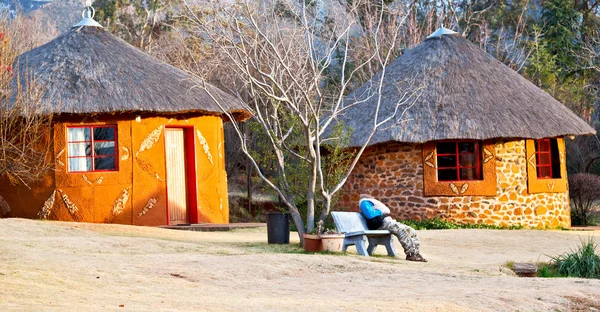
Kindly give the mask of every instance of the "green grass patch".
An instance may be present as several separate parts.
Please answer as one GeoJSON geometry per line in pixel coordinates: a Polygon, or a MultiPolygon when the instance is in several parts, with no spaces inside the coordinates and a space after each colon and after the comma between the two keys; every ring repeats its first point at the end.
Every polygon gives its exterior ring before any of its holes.
{"type": "Polygon", "coordinates": [[[401,222],[407,225],[412,227],[417,230],[442,229],[483,229],[510,230],[523,229],[523,226],[520,225],[505,227],[494,225],[482,224],[456,223],[444,220],[437,218],[432,219],[414,220],[402,220],[401,222]]]}
{"type": "Polygon", "coordinates": [[[597,253],[598,245],[591,237],[586,240],[582,240],[580,246],[576,249],[552,258],[548,263],[542,263],[538,264],[537,277],[568,277],[589,278],[600,279],[600,257],[597,253]]]}
{"type": "Polygon", "coordinates": [[[549,263],[538,263],[537,266],[538,268],[536,273],[538,277],[548,278],[557,277],[562,277],[557,271],[555,266],[553,264],[549,263]]]}
{"type": "Polygon", "coordinates": [[[556,268],[559,275],[571,277],[593,278],[600,279],[600,256],[596,252],[598,245],[591,237],[586,240],[582,240],[581,244],[577,250],[572,250],[569,252],[551,259],[556,268]]]}
{"type": "Polygon", "coordinates": [[[507,261],[504,266],[509,269],[512,270],[514,269],[514,261],[507,261]]]}

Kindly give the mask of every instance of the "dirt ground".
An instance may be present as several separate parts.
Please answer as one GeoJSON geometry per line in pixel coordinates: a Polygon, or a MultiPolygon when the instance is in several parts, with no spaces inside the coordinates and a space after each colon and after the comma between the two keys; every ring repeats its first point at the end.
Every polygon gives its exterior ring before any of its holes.
{"type": "MultiPolygon", "coordinates": [[[[17,219],[0,219],[0,311],[7,311],[337,311],[600,311],[600,280],[568,278],[518,278],[502,267],[509,261],[522,262],[545,261],[554,256],[576,248],[582,238],[592,236],[600,240],[600,231],[478,230],[439,230],[419,231],[423,253],[430,262],[418,263],[383,256],[384,247],[379,257],[358,257],[354,249],[347,255],[293,253],[296,247],[267,245],[265,228],[224,232],[195,232],[117,225],[54,222],[17,219]]],[[[292,244],[299,242],[293,232],[292,244]]]]}

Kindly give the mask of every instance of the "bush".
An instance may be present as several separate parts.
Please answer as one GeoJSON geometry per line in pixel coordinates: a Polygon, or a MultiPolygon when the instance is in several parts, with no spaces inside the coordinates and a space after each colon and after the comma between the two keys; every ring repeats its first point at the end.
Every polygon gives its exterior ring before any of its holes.
{"type": "Polygon", "coordinates": [[[553,258],[551,265],[555,268],[557,273],[561,276],[589,278],[595,278],[600,279],[600,256],[596,254],[596,249],[598,245],[591,237],[586,241],[582,240],[579,249],[553,258]]]}
{"type": "Polygon", "coordinates": [[[598,207],[600,199],[600,176],[587,173],[579,173],[569,177],[569,193],[571,200],[571,219],[573,225],[595,225],[594,219],[598,213],[598,207]]]}
{"type": "Polygon", "coordinates": [[[515,226],[503,227],[495,225],[490,225],[481,223],[477,224],[471,224],[455,223],[437,218],[432,219],[414,220],[402,220],[401,222],[417,230],[438,229],[512,229],[519,229],[524,228],[519,225],[515,226]]]}

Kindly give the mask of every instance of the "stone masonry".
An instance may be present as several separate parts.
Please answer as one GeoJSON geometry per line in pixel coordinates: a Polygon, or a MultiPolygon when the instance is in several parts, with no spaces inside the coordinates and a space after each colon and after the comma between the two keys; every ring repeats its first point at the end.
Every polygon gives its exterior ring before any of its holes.
{"type": "Polygon", "coordinates": [[[396,143],[378,144],[367,149],[354,169],[346,184],[344,193],[340,202],[340,207],[346,207],[350,210],[358,210],[358,202],[360,194],[367,193],[379,199],[389,207],[395,219],[425,219],[438,218],[459,223],[482,223],[506,227],[519,225],[532,228],[547,228],[570,227],[570,210],[568,192],[558,193],[546,193],[528,194],[525,140],[516,141],[496,141],[495,148],[497,183],[497,196],[445,196],[425,197],[423,191],[423,172],[422,145],[396,143]]]}

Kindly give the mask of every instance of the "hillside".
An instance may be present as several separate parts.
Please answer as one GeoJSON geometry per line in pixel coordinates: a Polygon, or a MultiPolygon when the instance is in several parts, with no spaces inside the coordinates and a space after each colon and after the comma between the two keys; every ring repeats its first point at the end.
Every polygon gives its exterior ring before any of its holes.
{"type": "Polygon", "coordinates": [[[57,29],[62,33],[69,29],[81,19],[81,13],[85,4],[85,0],[62,0],[58,1],[48,0],[0,0],[0,3],[9,4],[11,10],[21,11],[26,16],[35,16],[51,25],[55,24],[57,29]]]}

